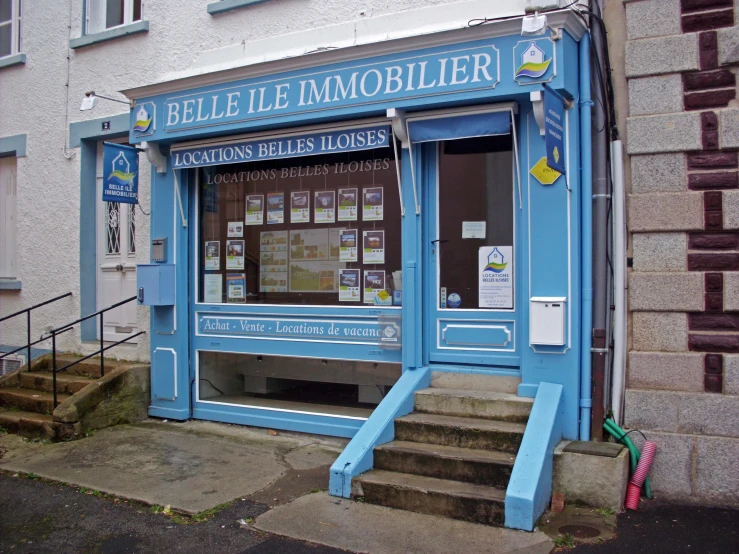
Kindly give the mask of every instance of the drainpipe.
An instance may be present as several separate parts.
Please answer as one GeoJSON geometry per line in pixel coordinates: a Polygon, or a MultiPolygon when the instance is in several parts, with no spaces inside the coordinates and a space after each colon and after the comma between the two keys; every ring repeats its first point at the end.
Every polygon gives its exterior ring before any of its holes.
{"type": "Polygon", "coordinates": [[[623,148],[622,141],[616,140],[611,143],[611,150],[613,185],[613,224],[614,250],[613,254],[614,272],[614,319],[613,332],[614,344],[611,401],[613,417],[617,424],[621,425],[622,410],[625,379],[626,335],[626,245],[625,205],[623,167],[623,148]]]}
{"type": "MultiPolygon", "coordinates": [[[[594,280],[593,321],[592,370],[593,384],[591,423],[591,440],[603,441],[604,399],[604,387],[607,349],[606,344],[606,327],[608,315],[608,267],[607,263],[608,241],[608,205],[609,201],[608,180],[608,135],[606,111],[606,101],[602,87],[594,86],[595,129],[594,144],[595,174],[594,191],[595,216],[594,221],[594,280]]],[[[604,34],[601,27],[596,21],[592,21],[591,27],[592,39],[598,66],[605,69],[604,51],[606,47],[604,34]]],[[[596,1],[592,3],[599,17],[602,13],[599,7],[600,3],[596,1]]]]}
{"type": "Polygon", "coordinates": [[[591,351],[592,311],[592,230],[593,226],[592,211],[592,156],[591,133],[591,112],[592,104],[590,90],[591,83],[590,70],[590,36],[586,32],[581,39],[579,45],[579,71],[581,174],[581,344],[581,354],[580,359],[581,371],[580,394],[580,425],[579,436],[580,440],[590,440],[591,404],[591,351]]]}

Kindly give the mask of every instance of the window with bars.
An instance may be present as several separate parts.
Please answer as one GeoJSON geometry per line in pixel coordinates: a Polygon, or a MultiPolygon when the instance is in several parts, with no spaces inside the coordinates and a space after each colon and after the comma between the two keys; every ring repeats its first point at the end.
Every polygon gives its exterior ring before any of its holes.
{"type": "Polygon", "coordinates": [[[101,32],[108,29],[142,20],[143,16],[143,4],[142,0],[87,0],[86,7],[86,34],[92,34],[101,32]]]}
{"type": "Polygon", "coordinates": [[[120,203],[116,202],[107,202],[106,205],[107,223],[106,242],[106,254],[120,254],[120,203]]]}
{"type": "Polygon", "coordinates": [[[0,58],[18,54],[21,50],[21,0],[0,0],[0,58]]]}
{"type": "Polygon", "coordinates": [[[128,247],[129,255],[135,254],[136,250],[135,238],[136,234],[135,217],[135,204],[128,204],[128,224],[129,228],[128,237],[128,247]]]}

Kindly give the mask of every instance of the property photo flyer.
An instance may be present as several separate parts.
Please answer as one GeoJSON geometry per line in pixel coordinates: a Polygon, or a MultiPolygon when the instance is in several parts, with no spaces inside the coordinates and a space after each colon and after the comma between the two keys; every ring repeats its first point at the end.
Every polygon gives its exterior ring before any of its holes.
{"type": "Polygon", "coordinates": [[[244,240],[226,240],[226,269],[244,269],[244,240]]]}
{"type": "Polygon", "coordinates": [[[246,195],[246,210],[245,225],[262,225],[264,222],[264,195],[246,195]]]}
{"type": "Polygon", "coordinates": [[[383,220],[383,187],[363,188],[363,221],[378,221],[383,220]]]}
{"type": "Polygon", "coordinates": [[[339,260],[343,262],[358,262],[358,248],[357,244],[358,236],[358,229],[345,229],[341,230],[340,241],[340,253],[339,260]]]}
{"type": "Polygon", "coordinates": [[[246,281],[245,274],[241,273],[236,274],[226,274],[227,290],[227,303],[246,303],[246,281]]]}
{"type": "Polygon", "coordinates": [[[205,257],[204,270],[220,270],[220,241],[205,241],[205,257]]]}
{"type": "Polygon", "coordinates": [[[329,252],[328,235],[328,229],[324,228],[322,229],[290,230],[290,260],[327,260],[329,252]]]}
{"type": "Polygon", "coordinates": [[[306,223],[310,222],[310,200],[309,191],[295,191],[291,192],[291,223],[306,223]]]}
{"type": "Polygon", "coordinates": [[[288,231],[284,231],[268,231],[260,233],[260,252],[269,251],[288,251],[288,231]]]}
{"type": "Polygon", "coordinates": [[[337,262],[321,261],[291,261],[289,265],[289,292],[336,292],[338,287],[338,275],[340,270],[343,269],[343,265],[337,262]]]}
{"type": "Polygon", "coordinates": [[[268,252],[260,252],[260,272],[287,272],[288,268],[287,264],[288,262],[288,254],[286,251],[278,252],[268,252]]]}
{"type": "Polygon", "coordinates": [[[335,223],[335,191],[325,191],[315,191],[314,206],[314,223],[335,223]]]}
{"type": "Polygon", "coordinates": [[[203,293],[203,301],[207,303],[222,303],[222,274],[204,274],[203,293]]]}
{"type": "Polygon", "coordinates": [[[385,271],[369,270],[364,270],[364,294],[363,303],[368,304],[375,304],[375,298],[379,292],[385,290],[385,271]]]}
{"type": "Polygon", "coordinates": [[[243,222],[239,221],[233,222],[228,222],[227,233],[227,237],[232,238],[238,238],[243,237],[243,222]]]}
{"type": "Polygon", "coordinates": [[[384,244],[384,231],[381,230],[363,231],[363,264],[384,264],[385,260],[384,255],[385,251],[384,244]]]}
{"type": "Polygon", "coordinates": [[[356,221],[358,218],[358,189],[356,188],[338,189],[338,221],[356,221]]]}
{"type": "Polygon", "coordinates": [[[339,275],[339,301],[346,302],[358,302],[361,300],[360,293],[360,269],[341,269],[339,275]]]}
{"type": "Polygon", "coordinates": [[[286,270],[285,272],[260,272],[260,292],[271,293],[288,292],[288,274],[286,270]]]}
{"type": "Polygon", "coordinates": [[[284,193],[280,192],[278,193],[271,193],[267,194],[267,224],[284,224],[284,193]]]}

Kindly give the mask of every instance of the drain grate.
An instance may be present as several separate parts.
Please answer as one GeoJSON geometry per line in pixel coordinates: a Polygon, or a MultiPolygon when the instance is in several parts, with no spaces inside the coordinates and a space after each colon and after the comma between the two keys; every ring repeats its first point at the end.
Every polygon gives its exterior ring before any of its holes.
{"type": "Polygon", "coordinates": [[[585,539],[598,537],[601,533],[597,528],[584,525],[564,525],[557,530],[563,534],[569,534],[578,539],[585,539]]]}

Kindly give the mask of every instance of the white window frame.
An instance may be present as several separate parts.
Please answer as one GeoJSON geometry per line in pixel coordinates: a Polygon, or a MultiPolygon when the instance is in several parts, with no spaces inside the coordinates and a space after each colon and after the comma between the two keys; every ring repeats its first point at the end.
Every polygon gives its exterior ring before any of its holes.
{"type": "Polygon", "coordinates": [[[106,27],[107,4],[106,0],[85,0],[85,35],[89,35],[124,26],[135,22],[144,20],[144,1],[141,0],[141,19],[133,20],[134,8],[134,0],[123,0],[123,8],[124,16],[122,24],[110,27],[106,27]]]}
{"type": "Polygon", "coordinates": [[[18,280],[17,253],[17,168],[16,157],[0,157],[0,280],[18,280]]]}
{"type": "Polygon", "coordinates": [[[21,51],[21,33],[20,33],[22,9],[21,0],[11,0],[11,19],[8,21],[0,23],[0,27],[7,26],[11,26],[11,46],[10,53],[5,56],[0,57],[0,59],[19,54],[21,51]]]}

